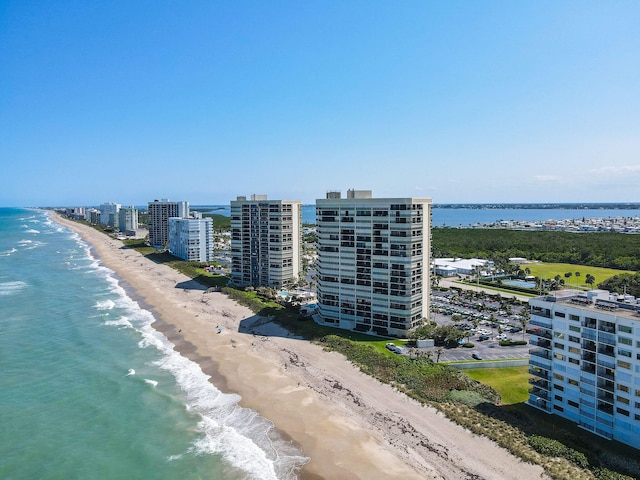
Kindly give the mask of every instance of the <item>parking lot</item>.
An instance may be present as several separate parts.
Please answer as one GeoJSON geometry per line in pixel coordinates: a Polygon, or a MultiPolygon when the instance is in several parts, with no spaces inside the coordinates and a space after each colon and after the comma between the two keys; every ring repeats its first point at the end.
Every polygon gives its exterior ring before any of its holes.
{"type": "Polygon", "coordinates": [[[439,361],[474,361],[473,354],[484,360],[495,360],[521,358],[528,358],[530,345],[528,344],[530,335],[521,331],[522,327],[521,313],[523,306],[506,306],[491,299],[465,298],[453,297],[449,294],[443,294],[439,292],[432,296],[432,310],[431,319],[439,325],[454,325],[459,329],[468,333],[464,340],[473,343],[473,348],[460,347],[451,349],[434,347],[425,349],[433,351],[433,360],[437,358],[437,351],[441,350],[439,361]],[[499,346],[500,339],[505,340],[520,341],[524,340],[527,345],[499,346]],[[511,332],[511,329],[520,331],[511,332]]]}

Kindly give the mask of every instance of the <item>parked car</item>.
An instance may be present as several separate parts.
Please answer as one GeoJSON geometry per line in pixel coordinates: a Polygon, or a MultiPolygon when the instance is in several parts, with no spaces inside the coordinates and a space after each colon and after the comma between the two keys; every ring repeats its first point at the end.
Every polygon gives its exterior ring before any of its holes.
{"type": "Polygon", "coordinates": [[[386,348],[391,351],[395,352],[396,348],[396,345],[393,343],[390,342],[386,344],[386,348]]]}
{"type": "Polygon", "coordinates": [[[497,334],[496,339],[499,341],[503,341],[508,339],[507,335],[503,333],[498,335],[497,334]]]}
{"type": "Polygon", "coordinates": [[[472,356],[473,359],[478,360],[482,360],[482,358],[479,354],[473,353],[472,356]]]}
{"type": "Polygon", "coordinates": [[[489,335],[483,335],[485,334],[478,336],[478,341],[484,341],[489,339],[490,338],[489,335]]]}

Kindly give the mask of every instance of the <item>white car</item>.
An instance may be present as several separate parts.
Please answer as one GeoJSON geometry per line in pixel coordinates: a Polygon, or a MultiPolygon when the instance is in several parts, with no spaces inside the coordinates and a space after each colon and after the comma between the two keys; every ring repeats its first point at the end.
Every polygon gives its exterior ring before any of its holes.
{"type": "Polygon", "coordinates": [[[500,341],[508,340],[508,338],[506,334],[503,333],[496,336],[496,339],[500,341]]]}

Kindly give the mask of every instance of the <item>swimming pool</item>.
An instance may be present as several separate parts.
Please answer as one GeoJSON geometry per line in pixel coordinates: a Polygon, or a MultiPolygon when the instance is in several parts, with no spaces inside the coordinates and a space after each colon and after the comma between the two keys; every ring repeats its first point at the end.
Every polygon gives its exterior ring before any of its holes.
{"type": "Polygon", "coordinates": [[[506,285],[511,286],[522,288],[534,289],[536,288],[536,284],[537,283],[528,281],[520,280],[503,280],[502,283],[506,285]]]}

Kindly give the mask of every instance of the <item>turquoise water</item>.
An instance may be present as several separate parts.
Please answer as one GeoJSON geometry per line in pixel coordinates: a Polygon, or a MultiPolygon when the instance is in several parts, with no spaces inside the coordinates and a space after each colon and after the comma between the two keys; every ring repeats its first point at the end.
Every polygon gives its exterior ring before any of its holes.
{"type": "Polygon", "coordinates": [[[506,284],[506,285],[518,287],[523,288],[535,289],[536,288],[536,284],[537,283],[528,281],[520,280],[502,280],[502,283],[506,284]]]}
{"type": "Polygon", "coordinates": [[[112,272],[99,264],[78,236],[50,221],[46,212],[32,210],[0,209],[0,453],[0,479],[293,479],[304,460],[299,451],[278,436],[271,423],[253,411],[238,406],[239,396],[217,391],[197,365],[176,353],[166,338],[151,328],[153,314],[139,307],[121,287],[112,272]]]}

